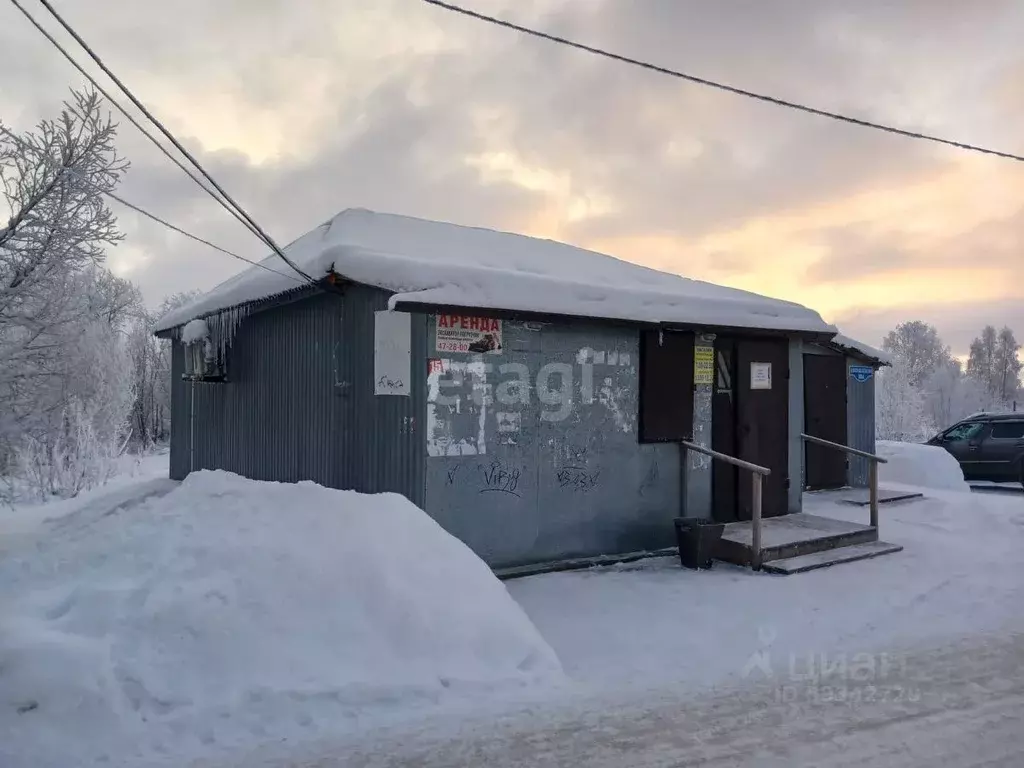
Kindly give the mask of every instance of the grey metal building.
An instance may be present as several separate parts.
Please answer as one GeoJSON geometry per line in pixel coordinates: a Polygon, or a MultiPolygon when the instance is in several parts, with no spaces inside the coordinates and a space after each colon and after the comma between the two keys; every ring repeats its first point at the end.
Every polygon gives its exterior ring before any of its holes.
{"type": "MultiPolygon", "coordinates": [[[[678,278],[543,240],[349,210],[288,248],[308,272],[323,278],[316,286],[280,280],[253,269],[161,321],[157,333],[174,341],[171,476],[179,480],[194,470],[222,469],[255,479],[289,482],[310,480],[335,488],[404,494],[496,568],[653,550],[671,545],[676,516],[698,516],[730,521],[750,518],[750,493],[733,468],[680,448],[683,438],[773,469],[764,490],[765,517],[800,511],[808,455],[800,435],[822,412],[829,417],[825,437],[866,449],[873,447],[873,379],[851,385],[848,366],[865,354],[837,343],[836,330],[803,307],[678,278]],[[613,285],[535,276],[551,261],[591,266],[613,285]],[[842,361],[844,386],[819,386],[818,358],[842,361]],[[490,265],[469,262],[501,259],[508,267],[500,274],[490,265]],[[841,411],[846,434],[836,432],[834,411],[841,411]]],[[[861,485],[863,468],[843,465],[844,479],[861,485]]]]}

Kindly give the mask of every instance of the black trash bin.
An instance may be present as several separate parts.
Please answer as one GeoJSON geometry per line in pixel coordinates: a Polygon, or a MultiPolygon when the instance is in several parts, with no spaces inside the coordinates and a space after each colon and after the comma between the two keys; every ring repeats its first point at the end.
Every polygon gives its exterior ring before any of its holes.
{"type": "Polygon", "coordinates": [[[702,569],[711,568],[717,545],[724,531],[724,524],[705,518],[678,518],[674,520],[680,560],[683,567],[694,569],[702,569]]]}

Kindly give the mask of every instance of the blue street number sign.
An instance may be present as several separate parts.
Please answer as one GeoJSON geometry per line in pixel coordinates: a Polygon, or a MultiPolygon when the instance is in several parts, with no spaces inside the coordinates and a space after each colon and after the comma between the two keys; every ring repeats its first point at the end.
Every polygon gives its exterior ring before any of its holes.
{"type": "Polygon", "coordinates": [[[862,383],[871,379],[873,375],[873,369],[871,366],[861,365],[851,365],[849,369],[851,377],[855,380],[862,383]]]}

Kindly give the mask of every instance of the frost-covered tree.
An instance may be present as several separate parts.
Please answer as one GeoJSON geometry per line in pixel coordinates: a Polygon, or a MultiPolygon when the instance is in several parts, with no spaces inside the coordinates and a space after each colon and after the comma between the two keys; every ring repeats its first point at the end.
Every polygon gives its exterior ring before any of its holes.
{"type": "Polygon", "coordinates": [[[989,397],[984,387],[975,379],[965,374],[959,361],[954,360],[934,371],[926,380],[923,386],[927,418],[936,428],[940,429],[953,424],[963,418],[986,409],[989,404],[989,397]]]}
{"type": "Polygon", "coordinates": [[[984,328],[980,336],[975,338],[970,346],[967,368],[968,375],[975,379],[984,386],[987,392],[992,393],[994,377],[996,350],[999,341],[995,327],[990,325],[984,328]]]}
{"type": "Polygon", "coordinates": [[[970,354],[968,362],[968,375],[981,384],[988,396],[988,405],[995,408],[1004,408],[1014,400],[1021,385],[1022,364],[1019,358],[1020,347],[1012,330],[1004,326],[998,333],[994,326],[989,325],[984,328],[980,336],[974,339],[970,347],[970,354]]]}
{"type": "Polygon", "coordinates": [[[136,450],[144,450],[169,438],[171,407],[171,342],[154,338],[153,328],[157,320],[169,312],[196,298],[200,292],[185,292],[169,296],[154,313],[143,312],[138,315],[129,333],[129,344],[132,360],[132,372],[135,397],[131,411],[132,441],[136,450]]]}
{"type": "Polygon", "coordinates": [[[82,318],[75,344],[67,345],[59,365],[54,370],[53,385],[37,393],[35,402],[40,409],[24,434],[18,450],[19,467],[23,477],[38,497],[77,495],[80,491],[104,482],[116,472],[118,456],[124,451],[126,439],[126,420],[134,395],[131,376],[131,358],[121,328],[108,321],[109,308],[104,307],[82,318]]]}
{"type": "Polygon", "coordinates": [[[929,436],[935,430],[926,413],[925,395],[921,388],[914,383],[911,362],[894,353],[891,367],[880,371],[876,383],[876,429],[877,437],[885,440],[908,441],[919,441],[929,436]]]}
{"type": "Polygon", "coordinates": [[[1004,327],[999,331],[994,357],[993,384],[994,394],[998,394],[999,402],[1005,404],[1013,400],[1021,385],[1021,377],[1022,363],[1019,358],[1020,345],[1016,341],[1014,332],[1008,327],[1004,327]]]}
{"type": "Polygon", "coordinates": [[[94,91],[74,92],[56,119],[41,121],[34,130],[18,133],[0,123],[0,185],[6,210],[0,212],[0,276],[0,475],[20,471],[39,494],[71,495],[100,480],[109,469],[109,458],[123,441],[131,389],[123,336],[126,322],[139,303],[138,291],[101,267],[107,249],[123,239],[104,194],[113,191],[128,166],[115,149],[116,129],[94,91]]]}
{"type": "Polygon", "coordinates": [[[893,330],[889,332],[883,341],[883,349],[904,361],[906,369],[912,383],[919,388],[935,372],[953,362],[950,348],[943,343],[935,327],[922,321],[909,321],[900,324],[893,330]]]}

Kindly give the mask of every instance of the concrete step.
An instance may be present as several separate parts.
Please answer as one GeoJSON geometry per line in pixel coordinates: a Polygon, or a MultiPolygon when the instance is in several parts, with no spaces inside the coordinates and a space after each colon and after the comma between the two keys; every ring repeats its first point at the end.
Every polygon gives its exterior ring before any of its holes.
{"type": "MultiPolygon", "coordinates": [[[[762,563],[772,561],[792,558],[842,547],[878,541],[878,530],[871,526],[803,513],[797,513],[764,519],[762,523],[762,563]]],[[[738,565],[751,565],[752,534],[750,521],[726,524],[723,536],[716,549],[715,558],[738,565]]]]}
{"type": "Polygon", "coordinates": [[[902,546],[879,541],[873,541],[834,548],[822,551],[766,562],[762,567],[765,572],[786,575],[808,571],[843,563],[853,562],[902,551],[902,546]]]}

